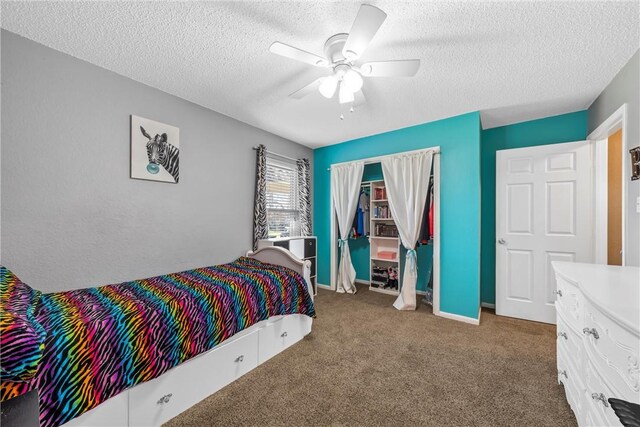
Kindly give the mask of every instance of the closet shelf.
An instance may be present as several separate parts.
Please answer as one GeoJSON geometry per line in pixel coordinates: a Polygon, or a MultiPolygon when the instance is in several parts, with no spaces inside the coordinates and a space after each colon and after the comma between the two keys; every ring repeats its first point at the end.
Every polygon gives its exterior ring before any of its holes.
{"type": "Polygon", "coordinates": [[[371,201],[374,203],[379,202],[388,202],[388,199],[372,199],[371,201]]]}
{"type": "Polygon", "coordinates": [[[391,240],[397,240],[398,238],[399,237],[395,237],[377,236],[369,236],[370,239],[374,239],[391,240]]]}
{"type": "Polygon", "coordinates": [[[393,218],[371,218],[372,221],[393,221],[393,218]]]}
{"type": "Polygon", "coordinates": [[[378,261],[388,262],[391,263],[396,263],[397,265],[398,261],[396,257],[396,259],[390,259],[374,257],[371,257],[371,260],[378,261]]]}

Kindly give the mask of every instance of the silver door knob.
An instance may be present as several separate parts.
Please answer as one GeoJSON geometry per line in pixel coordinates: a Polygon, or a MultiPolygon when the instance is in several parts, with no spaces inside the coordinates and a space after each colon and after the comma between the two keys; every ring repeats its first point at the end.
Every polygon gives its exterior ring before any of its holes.
{"type": "Polygon", "coordinates": [[[235,362],[243,362],[244,358],[244,357],[245,356],[242,355],[238,356],[235,360],[235,362]]]}
{"type": "Polygon", "coordinates": [[[288,335],[286,331],[282,333],[281,336],[281,337],[285,338],[283,337],[287,337],[287,335],[288,335]]]}
{"type": "Polygon", "coordinates": [[[500,238],[498,241],[498,243],[503,245],[507,243],[506,242],[504,239],[500,238]]]}
{"type": "Polygon", "coordinates": [[[558,295],[558,296],[562,297],[562,295],[563,295],[561,290],[555,290],[557,291],[553,291],[553,293],[558,295]]]}

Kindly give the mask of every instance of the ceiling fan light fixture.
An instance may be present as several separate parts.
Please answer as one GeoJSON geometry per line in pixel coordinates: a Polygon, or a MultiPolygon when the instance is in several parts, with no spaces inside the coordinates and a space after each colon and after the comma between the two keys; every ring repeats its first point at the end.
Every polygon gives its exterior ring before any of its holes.
{"type": "Polygon", "coordinates": [[[344,82],[344,81],[340,84],[339,97],[339,103],[341,104],[350,103],[354,102],[355,99],[354,94],[347,86],[344,82]]]}
{"type": "Polygon", "coordinates": [[[344,75],[342,81],[342,85],[346,85],[350,92],[355,93],[359,91],[363,85],[363,80],[360,74],[354,70],[350,68],[344,75]]]}
{"type": "Polygon", "coordinates": [[[324,78],[318,89],[321,94],[325,97],[329,99],[333,97],[335,93],[338,83],[337,77],[331,75],[324,78]]]}

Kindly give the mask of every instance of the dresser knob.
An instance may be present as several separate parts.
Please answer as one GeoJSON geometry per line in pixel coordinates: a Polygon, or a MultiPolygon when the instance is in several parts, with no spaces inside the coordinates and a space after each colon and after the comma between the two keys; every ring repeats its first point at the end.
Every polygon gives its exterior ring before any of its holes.
{"type": "Polygon", "coordinates": [[[244,358],[244,357],[245,356],[242,355],[238,356],[235,360],[235,362],[243,362],[244,358]]]}
{"type": "Polygon", "coordinates": [[[288,335],[286,331],[282,333],[281,336],[281,337],[285,338],[283,337],[287,337],[287,335],[288,335]]]}
{"type": "Polygon", "coordinates": [[[568,375],[566,371],[567,370],[558,370],[558,376],[564,375],[563,376],[568,379],[568,375]]]}
{"type": "Polygon", "coordinates": [[[609,407],[609,405],[606,398],[603,393],[592,393],[592,395],[591,396],[593,400],[599,401],[603,404],[604,408],[609,407]]]}
{"type": "Polygon", "coordinates": [[[172,394],[168,394],[162,397],[158,400],[157,404],[161,404],[168,403],[170,400],[172,396],[172,394]]]}
{"type": "Polygon", "coordinates": [[[599,335],[596,329],[594,328],[584,328],[583,331],[584,334],[587,335],[591,334],[596,340],[599,339],[599,335]]]}
{"type": "Polygon", "coordinates": [[[557,294],[560,297],[564,296],[563,295],[562,291],[561,290],[557,290],[553,292],[555,293],[553,294],[557,294]]]}
{"type": "Polygon", "coordinates": [[[561,332],[557,333],[557,335],[558,338],[562,337],[566,340],[568,340],[568,337],[566,332],[561,332]]]}

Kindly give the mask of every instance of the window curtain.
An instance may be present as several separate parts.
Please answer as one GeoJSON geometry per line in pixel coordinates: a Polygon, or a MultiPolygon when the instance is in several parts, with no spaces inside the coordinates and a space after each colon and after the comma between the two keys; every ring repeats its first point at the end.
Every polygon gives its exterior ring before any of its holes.
{"type": "Polygon", "coordinates": [[[310,169],[309,160],[303,158],[296,161],[297,170],[298,192],[298,209],[300,213],[300,226],[302,236],[309,236],[312,234],[311,217],[310,183],[310,169]]]}
{"type": "Polygon", "coordinates": [[[397,310],[415,310],[416,306],[417,258],[415,247],[419,237],[427,194],[430,173],[433,155],[433,150],[424,152],[401,155],[383,159],[381,163],[386,187],[389,206],[403,245],[407,250],[401,290],[400,294],[393,305],[397,310]]]}
{"type": "Polygon", "coordinates": [[[356,273],[351,261],[348,239],[356,209],[363,172],[364,166],[364,162],[355,162],[345,165],[341,165],[332,167],[331,172],[331,191],[338,223],[340,237],[339,241],[340,253],[337,282],[337,292],[342,293],[356,293],[355,281],[356,273]]]}
{"type": "Polygon", "coordinates": [[[253,250],[257,249],[258,240],[268,238],[268,231],[266,205],[266,147],[263,145],[259,145],[256,151],[256,180],[254,202],[253,240],[253,250]]]}

